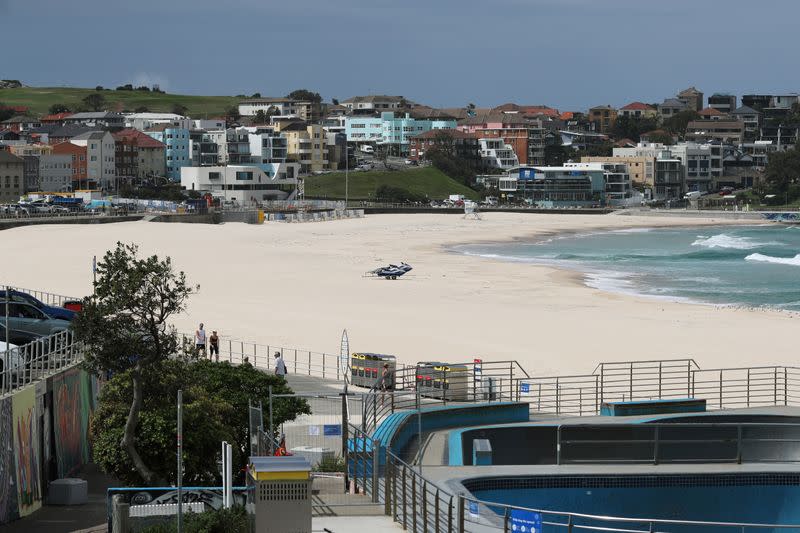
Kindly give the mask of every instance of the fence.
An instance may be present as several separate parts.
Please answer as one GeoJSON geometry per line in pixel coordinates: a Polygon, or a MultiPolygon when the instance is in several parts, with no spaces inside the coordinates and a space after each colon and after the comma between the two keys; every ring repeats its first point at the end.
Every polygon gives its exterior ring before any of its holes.
{"type": "Polygon", "coordinates": [[[62,306],[67,302],[80,302],[81,298],[74,298],[47,292],[43,291],[33,290],[4,285],[0,285],[0,298],[5,299],[4,291],[7,289],[11,291],[17,291],[26,293],[34,297],[46,305],[51,306],[62,306]]]}
{"type": "Polygon", "coordinates": [[[28,344],[5,351],[2,361],[2,371],[0,371],[0,396],[8,394],[70,367],[83,360],[83,353],[81,344],[75,339],[71,331],[61,331],[50,336],[37,339],[28,344]]]}

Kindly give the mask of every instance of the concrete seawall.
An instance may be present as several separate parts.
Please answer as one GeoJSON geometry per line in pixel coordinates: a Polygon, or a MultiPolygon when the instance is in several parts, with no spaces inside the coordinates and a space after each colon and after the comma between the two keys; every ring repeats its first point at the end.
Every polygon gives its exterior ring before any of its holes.
{"type": "Polygon", "coordinates": [[[144,219],[146,215],[142,214],[136,214],[134,215],[112,216],[90,216],[52,217],[4,219],[0,221],[0,230],[32,225],[51,224],[104,224],[108,223],[136,221],[144,219]]]}

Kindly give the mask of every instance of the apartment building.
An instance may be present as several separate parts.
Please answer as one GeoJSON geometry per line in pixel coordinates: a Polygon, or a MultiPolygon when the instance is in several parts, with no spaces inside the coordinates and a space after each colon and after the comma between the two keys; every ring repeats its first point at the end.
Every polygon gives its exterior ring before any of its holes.
{"type": "Polygon", "coordinates": [[[724,143],[739,144],[744,141],[744,134],[745,128],[742,121],[730,119],[721,119],[717,120],[701,120],[691,121],[688,123],[685,137],[687,141],[705,142],[710,141],[719,141],[724,143]]]}
{"type": "Polygon", "coordinates": [[[287,161],[292,161],[300,164],[300,173],[304,175],[329,169],[326,131],[319,124],[308,125],[298,122],[290,122],[288,123],[279,123],[277,131],[286,138],[286,145],[287,161]]]}
{"type": "MultiPolygon", "coordinates": [[[[473,134],[479,138],[498,138],[511,147],[514,152],[519,164],[525,165],[529,164],[529,160],[531,136],[528,128],[532,128],[539,132],[542,128],[542,121],[532,121],[516,113],[497,113],[493,112],[482,116],[469,117],[458,122],[457,129],[467,133],[473,134]]],[[[543,159],[543,138],[541,149],[535,148],[535,155],[540,153],[543,159]]]]}
{"type": "MultiPolygon", "coordinates": [[[[606,184],[605,172],[600,164],[588,164],[583,168],[572,166],[550,167],[519,167],[517,174],[517,193],[541,207],[586,206],[603,204],[605,198],[606,184]]],[[[503,187],[507,187],[510,183],[504,183],[503,187]]]]}
{"type": "MultiPolygon", "coordinates": [[[[661,120],[666,120],[686,110],[690,109],[685,102],[675,98],[668,98],[658,105],[658,114],[661,120]]],[[[699,109],[695,110],[699,112],[699,109]]]]}
{"type": "Polygon", "coordinates": [[[366,96],[357,96],[349,98],[339,103],[350,113],[355,114],[359,114],[381,112],[399,109],[403,107],[413,106],[413,103],[408,101],[402,96],[376,95],[368,95],[366,96]]]}
{"type": "Polygon", "coordinates": [[[69,142],[76,145],[86,147],[86,157],[87,163],[86,167],[88,180],[95,183],[104,190],[117,190],[115,155],[115,142],[112,134],[107,131],[94,131],[71,138],[69,142]]]}
{"type": "Polygon", "coordinates": [[[516,153],[511,145],[507,143],[501,138],[493,137],[495,138],[478,138],[480,156],[483,168],[490,168],[506,170],[520,165],[519,160],[516,153]]]}
{"type": "Polygon", "coordinates": [[[732,113],[736,108],[737,99],[735,95],[716,93],[708,97],[707,107],[714,109],[725,115],[732,113]]]}
{"type": "Polygon", "coordinates": [[[0,150],[0,203],[12,203],[17,202],[24,192],[24,160],[8,151],[0,150]]]}
{"type": "Polygon", "coordinates": [[[603,105],[601,106],[596,106],[589,109],[588,118],[594,129],[594,131],[604,134],[611,133],[617,118],[618,110],[609,105],[603,105]]]}
{"type": "Polygon", "coordinates": [[[192,160],[190,131],[185,127],[179,125],[165,124],[161,124],[145,131],[144,133],[165,145],[166,172],[167,178],[173,181],[180,181],[181,178],[180,169],[185,166],[191,166],[192,160]]]}
{"type": "Polygon", "coordinates": [[[212,136],[204,130],[190,130],[190,140],[191,166],[217,166],[219,163],[219,156],[217,143],[212,136]]]}
{"type": "Polygon", "coordinates": [[[85,112],[75,113],[63,119],[64,125],[80,125],[93,128],[123,128],[125,125],[125,116],[119,113],[113,112],[104,111],[100,112],[85,112]]]}
{"type": "Polygon", "coordinates": [[[700,91],[693,86],[682,91],[677,94],[677,99],[684,103],[688,108],[699,112],[704,106],[704,95],[702,91],[700,91]]]}
{"type": "Polygon", "coordinates": [[[628,104],[619,109],[618,116],[624,116],[630,118],[656,118],[658,115],[658,110],[654,107],[645,103],[636,101],[628,104]]]}
{"type": "Polygon", "coordinates": [[[453,155],[461,159],[469,162],[475,167],[480,167],[482,159],[478,137],[473,134],[457,130],[432,130],[411,138],[410,143],[409,159],[417,161],[424,159],[426,153],[430,150],[439,150],[453,155]]]}
{"type": "MultiPolygon", "coordinates": [[[[595,163],[613,165],[617,165],[622,164],[626,165],[628,175],[632,183],[653,186],[655,174],[655,163],[656,155],[632,155],[628,156],[616,155],[616,148],[613,156],[585,156],[581,157],[581,163],[595,163]]],[[[634,150],[630,148],[628,150],[634,150]]]]}
{"type": "Polygon", "coordinates": [[[72,156],[65,154],[44,154],[36,158],[38,161],[38,169],[37,190],[51,192],[68,192],[73,190],[72,156]]]}
{"type": "Polygon", "coordinates": [[[759,133],[759,129],[761,124],[761,113],[750,107],[742,105],[730,113],[733,118],[742,122],[744,126],[744,134],[745,140],[751,141],[756,139],[759,133]]]}
{"type": "Polygon", "coordinates": [[[52,153],[55,155],[65,155],[69,157],[72,176],[72,190],[92,189],[96,186],[96,182],[89,182],[87,164],[87,147],[74,144],[70,142],[66,141],[53,146],[52,153]]]}
{"type": "Polygon", "coordinates": [[[668,151],[655,160],[655,171],[654,198],[658,200],[673,200],[682,198],[685,192],[683,171],[680,159],[671,156],[668,151]]]}
{"type": "Polygon", "coordinates": [[[697,191],[705,193],[713,190],[715,181],[723,175],[723,147],[721,143],[707,143],[703,144],[688,142],[669,147],[669,152],[672,158],[680,159],[686,191],[697,191]]]}
{"type": "Polygon", "coordinates": [[[258,111],[263,111],[271,115],[283,118],[297,117],[307,122],[317,122],[320,118],[320,105],[314,102],[297,100],[283,97],[273,98],[255,98],[245,100],[239,103],[238,107],[240,115],[245,116],[255,116],[258,111]]]}
{"type": "Polygon", "coordinates": [[[610,205],[616,205],[624,203],[627,199],[631,198],[633,191],[631,178],[628,169],[627,163],[609,162],[568,162],[562,166],[579,170],[595,171],[599,170],[603,172],[604,188],[604,203],[610,205]]]}
{"type": "Polygon", "coordinates": [[[128,128],[112,134],[115,144],[115,171],[118,178],[131,178],[139,180],[151,180],[166,176],[166,145],[146,134],[136,129],[128,128]]]}
{"type": "Polygon", "coordinates": [[[408,155],[410,148],[411,139],[428,131],[439,130],[455,129],[457,124],[455,119],[444,117],[436,117],[420,119],[413,118],[407,112],[398,117],[392,112],[383,112],[380,117],[347,116],[345,122],[345,132],[347,136],[347,141],[358,144],[366,143],[386,146],[394,155],[408,155]]]}

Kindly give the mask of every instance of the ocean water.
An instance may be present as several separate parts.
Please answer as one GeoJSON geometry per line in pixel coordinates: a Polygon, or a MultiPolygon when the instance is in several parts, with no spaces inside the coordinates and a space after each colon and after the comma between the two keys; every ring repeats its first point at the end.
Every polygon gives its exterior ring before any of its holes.
{"type": "Polygon", "coordinates": [[[769,225],[765,226],[723,226],[658,229],[634,229],[559,236],[536,242],[464,245],[456,248],[461,253],[497,259],[553,265],[584,272],[589,286],[607,291],[629,293],[656,298],[722,305],[764,306],[800,312],[800,226],[769,225]]]}

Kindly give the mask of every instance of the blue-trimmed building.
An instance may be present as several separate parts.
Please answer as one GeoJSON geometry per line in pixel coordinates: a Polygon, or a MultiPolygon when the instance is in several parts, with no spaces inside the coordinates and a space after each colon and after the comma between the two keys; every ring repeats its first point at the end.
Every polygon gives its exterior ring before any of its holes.
{"type": "Polygon", "coordinates": [[[150,129],[144,132],[151,137],[161,142],[166,145],[166,174],[169,180],[179,182],[181,179],[181,167],[192,166],[192,160],[190,131],[186,128],[165,124],[150,129]]]}
{"type": "Polygon", "coordinates": [[[420,119],[414,118],[407,113],[400,117],[396,117],[394,112],[383,112],[380,117],[370,117],[350,116],[346,118],[345,127],[348,142],[382,145],[388,145],[392,151],[398,155],[405,155],[409,153],[411,138],[435,129],[455,129],[457,122],[454,118],[438,117],[420,119]]]}

